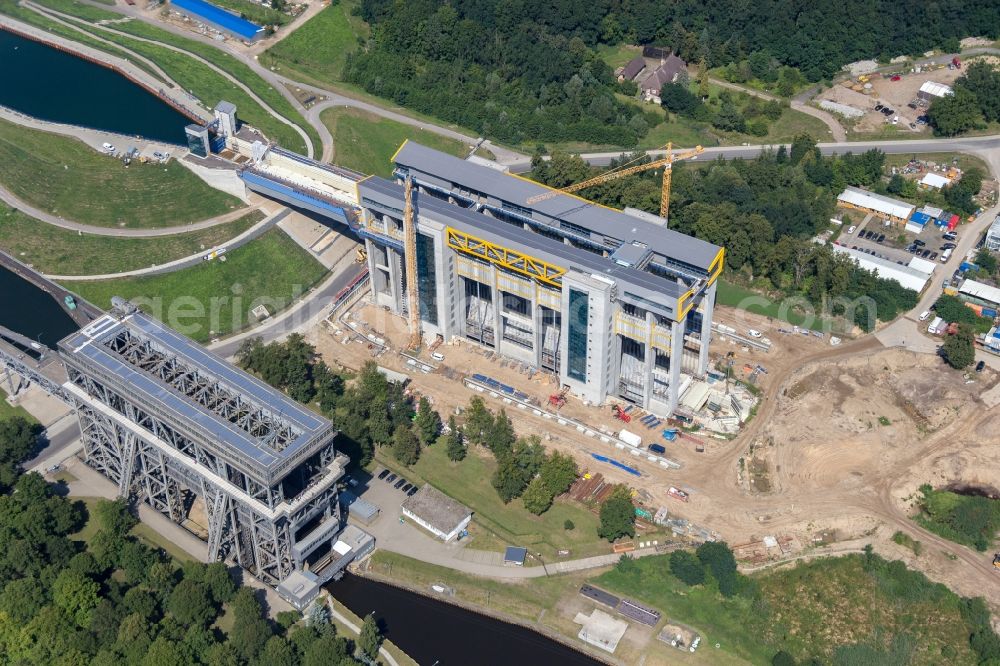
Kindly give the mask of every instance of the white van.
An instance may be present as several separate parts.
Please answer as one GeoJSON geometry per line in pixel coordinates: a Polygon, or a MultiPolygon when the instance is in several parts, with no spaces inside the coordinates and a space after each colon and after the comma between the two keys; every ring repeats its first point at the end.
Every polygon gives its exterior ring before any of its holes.
{"type": "Polygon", "coordinates": [[[919,321],[926,321],[930,316],[931,312],[929,311],[930,310],[922,312],[919,316],[919,321]]]}
{"type": "Polygon", "coordinates": [[[942,263],[946,263],[952,254],[953,250],[952,248],[948,248],[942,252],[941,256],[939,260],[942,263]]]}

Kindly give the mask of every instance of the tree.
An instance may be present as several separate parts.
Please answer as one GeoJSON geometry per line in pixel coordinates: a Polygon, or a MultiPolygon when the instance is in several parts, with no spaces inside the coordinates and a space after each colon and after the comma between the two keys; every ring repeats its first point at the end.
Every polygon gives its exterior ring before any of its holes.
{"type": "Polygon", "coordinates": [[[251,661],[258,656],[273,633],[270,624],[262,617],[262,607],[256,598],[252,589],[243,586],[234,596],[231,603],[234,619],[233,627],[229,634],[229,641],[236,652],[244,661],[251,661]]]}
{"type": "Polygon", "coordinates": [[[506,452],[510,452],[516,440],[516,435],[509,417],[506,415],[505,410],[501,409],[492,422],[491,426],[486,432],[483,442],[488,449],[498,458],[506,452]]]}
{"type": "Polygon", "coordinates": [[[159,636],[149,647],[148,651],[141,661],[141,666],[185,666],[188,662],[183,657],[176,643],[163,636],[159,636]]]}
{"type": "Polygon", "coordinates": [[[376,660],[383,638],[376,619],[373,612],[365,617],[358,641],[358,645],[363,654],[371,660],[376,660]]]}
{"type": "Polygon", "coordinates": [[[709,569],[717,582],[721,594],[726,597],[730,597],[736,594],[738,581],[735,556],[725,542],[705,542],[696,551],[698,560],[709,569]]]}
{"type": "Polygon", "coordinates": [[[484,444],[487,433],[493,428],[493,415],[486,406],[482,398],[478,396],[473,396],[465,413],[465,419],[464,432],[469,441],[475,444],[484,444]]]}
{"type": "Polygon", "coordinates": [[[600,507],[600,523],[597,534],[610,542],[624,536],[634,536],[635,510],[628,487],[623,485],[618,485],[600,507]]]}
{"type": "Polygon", "coordinates": [[[399,425],[396,429],[393,435],[393,444],[392,449],[393,455],[398,462],[409,467],[418,461],[420,453],[420,442],[410,427],[403,425],[399,425]]]}
{"type": "Polygon", "coordinates": [[[989,274],[996,274],[998,267],[998,263],[996,258],[986,248],[981,248],[976,255],[974,261],[982,270],[989,274]]]}
{"type": "Polygon", "coordinates": [[[956,369],[963,369],[975,362],[974,334],[971,326],[965,323],[959,323],[957,332],[953,335],[947,336],[942,347],[942,351],[944,358],[949,365],[956,369]]]}
{"type": "Polygon", "coordinates": [[[782,649],[773,656],[771,662],[772,666],[796,666],[797,662],[792,655],[782,649]]]}
{"type": "Polygon", "coordinates": [[[522,495],[522,500],[526,509],[530,512],[536,515],[540,515],[546,511],[551,505],[553,501],[553,495],[550,489],[541,476],[537,476],[531,480],[525,489],[522,495]]]}
{"type": "Polygon", "coordinates": [[[414,424],[421,442],[424,445],[428,445],[433,444],[441,430],[441,418],[437,411],[433,410],[427,398],[422,396],[419,401],[417,413],[414,424]]]}
{"type": "Polygon", "coordinates": [[[491,482],[501,499],[505,504],[520,496],[528,483],[523,474],[523,470],[519,468],[513,456],[508,453],[498,458],[498,466],[493,475],[491,482]]]}
{"type": "Polygon", "coordinates": [[[267,640],[259,658],[258,663],[270,666],[297,666],[299,661],[295,648],[290,644],[288,640],[280,636],[272,636],[267,640]]]}
{"type": "Polygon", "coordinates": [[[202,584],[188,579],[184,579],[174,587],[167,602],[167,608],[174,617],[181,623],[185,625],[207,625],[216,615],[216,610],[213,604],[209,590],[202,584]]]}
{"type": "Polygon", "coordinates": [[[236,586],[225,563],[223,562],[214,562],[205,566],[202,576],[202,581],[207,587],[216,603],[221,604],[229,602],[237,590],[236,586]]]}
{"type": "Polygon", "coordinates": [[[700,560],[692,553],[686,550],[677,550],[671,553],[669,560],[670,570],[673,575],[686,584],[690,586],[699,585],[705,582],[705,571],[704,566],[700,560]]]}
{"type": "Polygon", "coordinates": [[[97,502],[94,511],[100,527],[116,537],[124,538],[139,521],[130,511],[125,497],[111,501],[102,499],[97,502]]]}
{"type": "Polygon", "coordinates": [[[446,452],[449,459],[456,462],[464,459],[467,453],[462,430],[457,424],[454,416],[449,416],[449,432],[447,436],[446,452]]]}
{"type": "Polygon", "coordinates": [[[575,529],[575,525],[573,521],[567,518],[564,522],[564,530],[569,531],[571,531],[575,529]]]}
{"type": "Polygon", "coordinates": [[[38,579],[31,577],[27,577],[9,581],[4,587],[0,597],[0,612],[7,613],[13,622],[24,623],[32,617],[45,605],[48,600],[49,588],[38,579]]]}
{"type": "Polygon", "coordinates": [[[976,96],[966,88],[956,87],[952,95],[937,97],[931,102],[927,112],[936,135],[945,136],[952,136],[983,126],[983,118],[976,96]]]}
{"type": "Polygon", "coordinates": [[[63,569],[52,583],[53,603],[64,611],[82,627],[88,626],[91,612],[98,604],[100,599],[100,587],[96,582],[85,576],[70,569],[63,569]]]}
{"type": "Polygon", "coordinates": [[[542,479],[553,497],[560,495],[568,491],[571,485],[575,482],[579,472],[578,467],[574,459],[569,454],[562,454],[557,451],[550,454],[541,465],[540,474],[542,479]]]}

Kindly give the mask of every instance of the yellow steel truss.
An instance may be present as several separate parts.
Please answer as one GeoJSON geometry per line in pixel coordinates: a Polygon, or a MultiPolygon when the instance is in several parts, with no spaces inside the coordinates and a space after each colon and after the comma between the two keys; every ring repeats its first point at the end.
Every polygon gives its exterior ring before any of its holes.
{"type": "Polygon", "coordinates": [[[549,285],[561,288],[561,277],[566,273],[566,269],[528,255],[495,244],[450,227],[446,229],[448,246],[455,250],[468,254],[549,285]]]}

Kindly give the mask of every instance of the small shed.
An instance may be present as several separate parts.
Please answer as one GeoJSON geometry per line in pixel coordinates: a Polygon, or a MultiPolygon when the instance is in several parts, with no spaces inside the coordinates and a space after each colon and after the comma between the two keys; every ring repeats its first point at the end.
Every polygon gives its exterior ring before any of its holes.
{"type": "Polygon", "coordinates": [[[403,515],[409,518],[429,531],[437,537],[447,541],[452,540],[468,527],[472,513],[470,509],[429,485],[424,485],[418,492],[408,498],[402,503],[401,508],[403,515]]]}
{"type": "Polygon", "coordinates": [[[948,178],[935,173],[928,173],[920,180],[920,184],[925,187],[939,189],[951,183],[951,179],[948,178]]]}
{"type": "Polygon", "coordinates": [[[509,546],[505,548],[504,561],[504,565],[523,566],[525,560],[527,555],[527,549],[523,547],[517,547],[509,546]]]}

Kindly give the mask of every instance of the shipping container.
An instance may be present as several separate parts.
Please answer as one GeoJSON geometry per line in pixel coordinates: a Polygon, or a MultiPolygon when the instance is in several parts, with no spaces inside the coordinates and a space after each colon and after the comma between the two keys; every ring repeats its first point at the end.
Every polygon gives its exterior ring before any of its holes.
{"type": "Polygon", "coordinates": [[[625,429],[622,429],[619,434],[619,439],[632,446],[637,448],[642,446],[642,438],[637,434],[631,432],[625,429]]]}

